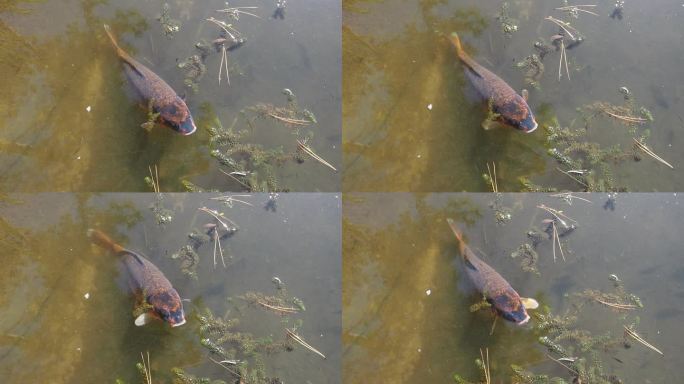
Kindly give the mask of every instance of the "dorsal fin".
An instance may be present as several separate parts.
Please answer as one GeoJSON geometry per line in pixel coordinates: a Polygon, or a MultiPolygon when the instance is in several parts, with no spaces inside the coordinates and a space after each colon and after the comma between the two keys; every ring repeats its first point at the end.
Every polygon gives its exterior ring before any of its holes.
{"type": "Polygon", "coordinates": [[[134,252],[128,250],[124,250],[118,253],[119,256],[129,255],[133,256],[135,260],[139,262],[140,264],[144,266],[144,263],[140,256],[134,252]]]}
{"type": "Polygon", "coordinates": [[[135,62],[126,55],[127,56],[120,56],[124,63],[130,67],[135,73],[137,73],[140,77],[145,78],[145,75],[138,69],[137,64],[136,62],[135,62]]]}
{"type": "Polygon", "coordinates": [[[479,270],[471,263],[471,261],[466,257],[464,257],[464,262],[467,268],[469,268],[475,271],[479,270]]]}

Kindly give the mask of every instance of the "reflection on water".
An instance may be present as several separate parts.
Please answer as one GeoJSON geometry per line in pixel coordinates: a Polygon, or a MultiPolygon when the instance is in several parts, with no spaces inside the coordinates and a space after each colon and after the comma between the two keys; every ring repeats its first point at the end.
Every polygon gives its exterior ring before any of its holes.
{"type": "Polygon", "coordinates": [[[508,14],[519,28],[507,37],[497,19],[502,2],[498,0],[449,2],[440,0],[382,1],[354,0],[343,3],[343,45],[344,191],[484,191],[490,189],[482,177],[487,163],[496,162],[501,190],[521,191],[520,177],[529,177],[537,184],[580,191],[587,188],[556,169],[568,170],[549,155],[548,150],[560,144],[546,144],[547,126],[558,125],[584,128],[583,117],[576,109],[599,101],[619,105],[625,102],[619,88],[626,87],[639,108],[644,107],[652,113],[654,121],[639,126],[635,135],[612,117],[595,119],[586,135],[586,141],[600,143],[604,149],[619,143],[628,156],[632,154],[633,137],[650,133],[646,142],[651,149],[674,166],[672,170],[640,152],[641,161],[634,161],[631,155],[615,166],[615,159],[606,160],[610,172],[604,172],[602,166],[587,161],[582,167],[593,168],[618,188],[641,191],[682,189],[684,178],[677,168],[684,160],[681,150],[683,122],[680,115],[682,86],[679,81],[682,53],[682,4],[664,0],[630,3],[625,6],[623,21],[609,18],[614,2],[600,4],[592,10],[600,16],[582,13],[577,20],[556,9],[563,2],[508,1],[508,14]],[[486,115],[486,106],[474,99],[474,93],[446,36],[453,31],[458,32],[467,50],[476,60],[508,82],[515,89],[530,88],[530,104],[537,115],[541,128],[528,136],[511,129],[483,130],[480,126],[486,115]],[[543,18],[550,15],[568,20],[585,37],[581,45],[566,51],[571,80],[558,81],[559,52],[551,52],[543,62],[545,69],[537,90],[524,83],[525,72],[514,65],[537,51],[532,44],[541,39],[548,41],[559,29],[543,18]]]}
{"type": "MultiPolygon", "coordinates": [[[[606,292],[613,292],[612,274],[618,278],[628,292],[639,297],[645,307],[629,312],[620,312],[595,302],[586,304],[579,315],[576,326],[598,335],[609,334],[621,342],[597,354],[607,375],[616,375],[626,382],[670,382],[677,380],[682,359],[677,352],[684,344],[679,327],[684,315],[678,308],[684,293],[679,265],[681,244],[679,232],[684,212],[680,196],[668,194],[640,194],[618,195],[612,211],[606,194],[580,195],[592,203],[574,199],[571,206],[561,199],[540,194],[507,194],[496,203],[492,194],[359,194],[345,195],[343,230],[343,366],[346,383],[379,382],[417,382],[450,383],[454,374],[476,381],[480,375],[473,361],[480,356],[479,348],[489,349],[493,382],[511,382],[513,373],[509,365],[517,364],[530,371],[569,378],[566,370],[546,357],[547,350],[537,342],[543,333],[535,328],[540,322],[534,315],[530,325],[521,327],[499,320],[490,336],[493,317],[487,309],[472,314],[468,308],[480,300],[464,277],[456,242],[444,218],[452,217],[459,223],[472,250],[505,277],[522,296],[533,297],[541,303],[540,314],[548,307],[555,315],[574,309],[572,295],[590,289],[606,292]],[[558,227],[564,262],[556,243],[554,263],[552,243],[545,232],[537,247],[539,276],[521,269],[521,260],[510,257],[522,243],[532,243],[531,231],[542,231],[551,215],[537,206],[542,204],[565,213],[569,227],[575,219],[577,228],[567,235],[558,227]],[[663,357],[632,340],[629,350],[622,345],[623,325],[628,325],[637,317],[641,320],[636,330],[649,342],[665,353],[663,357]],[[510,221],[502,220],[496,210],[511,213],[510,221]]],[[[578,349],[574,352],[580,357],[584,352],[578,349]]]]}
{"type": "Polygon", "coordinates": [[[155,382],[170,382],[172,367],[180,367],[190,374],[233,382],[229,373],[208,360],[208,351],[201,346],[198,316],[202,308],[210,308],[217,317],[230,310],[229,317],[241,319],[233,331],[251,333],[255,338],[277,342],[285,339],[284,327],[293,327],[301,320],[297,333],[326,356],[324,360],[295,344],[293,351],[268,354],[263,357],[266,374],[290,382],[339,383],[340,347],[340,201],[336,196],[319,194],[280,196],[270,211],[263,208],[269,196],[259,194],[241,198],[254,206],[235,203],[232,208],[209,198],[217,195],[164,195],[164,206],[173,212],[173,220],[161,228],[149,207],[156,200],[152,194],[38,194],[5,196],[0,207],[1,242],[6,256],[0,271],[0,312],[4,315],[0,331],[0,380],[4,383],[51,382],[113,382],[117,377],[129,382],[139,382],[135,366],[141,352],[149,351],[155,382]],[[126,247],[144,254],[163,271],[184,300],[188,324],[172,329],[157,322],[140,328],[134,326],[131,312],[134,300],[124,292],[116,260],[90,243],[84,234],[89,227],[101,228],[126,247]],[[210,216],[197,210],[203,206],[220,211],[239,226],[238,232],[222,242],[228,268],[212,265],[213,244],[207,243],[198,248],[199,262],[196,281],[183,275],[178,261],[170,256],[187,243],[187,234],[213,220],[210,216]],[[274,275],[286,285],[288,294],[302,300],[307,310],[286,318],[257,307],[248,307],[236,297],[252,290],[275,296],[274,275]]]}
{"type": "MultiPolygon", "coordinates": [[[[4,78],[0,106],[0,125],[4,128],[0,137],[0,171],[4,181],[0,189],[16,191],[147,191],[144,180],[150,165],[158,164],[163,190],[184,191],[183,179],[205,188],[243,191],[244,186],[219,171],[218,162],[210,156],[208,118],[193,136],[183,137],[164,127],[156,126],[149,133],[140,127],[146,120],[146,111],[133,101],[120,64],[101,25],[110,24],[123,48],[169,83],[186,101],[196,120],[201,117],[202,106],[211,106],[224,126],[229,126],[243,109],[259,103],[283,104],[282,90],[288,88],[296,93],[300,105],[314,113],[318,123],[302,128],[297,137],[293,129],[272,119],[259,121],[251,127],[241,121],[237,129],[249,131],[248,143],[287,153],[297,152],[297,139],[311,133],[314,137],[307,143],[317,154],[340,168],[340,71],[339,2],[331,0],[288,5],[284,20],[269,18],[276,7],[273,1],[246,2],[261,19],[244,15],[233,23],[247,41],[244,45],[228,54],[231,75],[229,87],[225,80],[218,85],[219,64],[222,54],[207,49],[206,74],[199,82],[197,94],[184,86],[185,71],[178,68],[179,62],[198,53],[196,42],[208,44],[218,35],[219,28],[204,19],[211,17],[226,19],[227,15],[215,12],[226,7],[223,1],[168,1],[168,15],[180,22],[180,30],[167,38],[157,18],[162,12],[163,2],[68,0],[2,2],[0,6],[0,47],[4,53],[0,63],[0,72],[4,78]]],[[[273,176],[279,180],[281,189],[339,191],[338,175],[307,156],[302,164],[292,161],[276,168],[273,176]]]]}

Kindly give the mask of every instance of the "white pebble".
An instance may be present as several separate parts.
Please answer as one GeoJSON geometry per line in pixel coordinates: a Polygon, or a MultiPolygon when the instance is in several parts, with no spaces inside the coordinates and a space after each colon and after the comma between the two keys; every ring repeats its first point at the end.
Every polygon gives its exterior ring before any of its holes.
{"type": "Polygon", "coordinates": [[[433,105],[432,104],[428,104],[427,108],[428,110],[432,110],[433,105]]]}
{"type": "Polygon", "coordinates": [[[89,112],[91,111],[91,106],[90,105],[86,107],[86,111],[89,112]]]}
{"type": "Polygon", "coordinates": [[[427,296],[430,296],[431,294],[431,289],[427,289],[425,293],[426,293],[427,296]]]}
{"type": "Polygon", "coordinates": [[[84,296],[84,297],[86,300],[89,299],[90,295],[89,293],[85,293],[84,296]]]}

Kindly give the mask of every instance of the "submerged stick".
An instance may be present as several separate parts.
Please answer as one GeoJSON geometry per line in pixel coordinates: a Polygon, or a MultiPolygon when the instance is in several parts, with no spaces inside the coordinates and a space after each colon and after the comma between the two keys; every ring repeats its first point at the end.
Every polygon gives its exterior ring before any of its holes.
{"type": "Polygon", "coordinates": [[[319,156],[308,146],[303,142],[299,140],[297,140],[298,145],[299,149],[300,149],[313,158],[322,164],[328,167],[334,171],[335,172],[337,172],[337,169],[329,163],[319,156]]]}
{"type": "Polygon", "coordinates": [[[636,146],[647,154],[663,164],[667,166],[672,169],[674,169],[674,167],[669,163],[660,157],[656,154],[649,148],[645,145],[635,138],[633,138],[634,141],[636,146]]]}
{"type": "Polygon", "coordinates": [[[485,355],[480,347],[480,353],[483,365],[483,369],[485,378],[485,383],[487,384],[491,384],[491,375],[490,370],[489,357],[488,348],[486,348],[486,361],[485,359],[485,355]]]}
{"type": "Polygon", "coordinates": [[[638,334],[634,331],[628,327],[623,325],[626,334],[633,338],[645,346],[663,356],[664,356],[664,353],[654,346],[647,342],[638,334]]]}
{"type": "Polygon", "coordinates": [[[293,330],[286,328],[287,335],[301,345],[305,347],[305,348],[318,355],[324,359],[326,359],[325,355],[324,355],[320,352],[304,341],[300,336],[295,333],[294,328],[293,330]]]}

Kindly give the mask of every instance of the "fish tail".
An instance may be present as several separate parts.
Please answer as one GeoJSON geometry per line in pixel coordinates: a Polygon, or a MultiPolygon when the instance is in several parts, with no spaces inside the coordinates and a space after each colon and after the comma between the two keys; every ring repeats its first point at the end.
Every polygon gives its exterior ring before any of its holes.
{"type": "Polygon", "coordinates": [[[447,222],[452,230],[459,243],[459,249],[462,256],[462,257],[467,258],[465,251],[465,243],[463,239],[462,233],[457,226],[453,219],[449,218],[447,218],[447,222]]]}
{"type": "Polygon", "coordinates": [[[102,232],[96,229],[88,229],[87,234],[91,241],[96,244],[105,249],[106,249],[116,254],[126,250],[123,247],[113,241],[112,239],[102,232]]]}
{"type": "Polygon", "coordinates": [[[117,41],[111,30],[110,26],[108,24],[104,24],[104,28],[106,33],[107,34],[116,50],[118,55],[126,61],[129,61],[129,57],[127,53],[119,46],[117,41]]]}
{"type": "Polygon", "coordinates": [[[463,50],[460,39],[457,33],[456,32],[452,32],[450,36],[450,39],[452,43],[455,47],[457,51],[457,53],[460,57],[462,55],[464,51],[463,50]]]}

